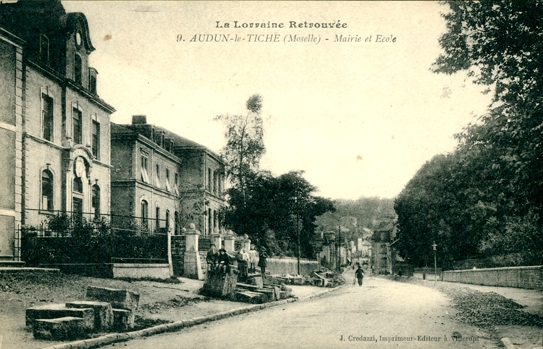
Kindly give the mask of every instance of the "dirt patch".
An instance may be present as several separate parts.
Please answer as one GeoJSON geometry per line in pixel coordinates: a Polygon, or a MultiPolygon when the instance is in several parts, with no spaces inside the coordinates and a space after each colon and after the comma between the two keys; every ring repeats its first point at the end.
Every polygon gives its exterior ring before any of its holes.
{"type": "Polygon", "coordinates": [[[184,283],[166,283],[151,281],[130,281],[94,278],[60,273],[13,273],[0,276],[0,320],[3,338],[2,349],[28,348],[32,349],[50,346],[60,342],[35,340],[30,329],[25,327],[25,313],[27,308],[50,303],[63,303],[76,300],[84,300],[87,286],[91,285],[131,290],[140,294],[140,308],[136,313],[135,330],[175,321],[175,317],[169,313],[183,307],[192,308],[191,305],[204,301],[203,297],[196,294],[189,289],[185,289],[184,283]],[[169,314],[164,318],[160,313],[169,314]]]}
{"type": "Polygon", "coordinates": [[[166,310],[178,308],[183,307],[189,305],[197,304],[203,301],[209,301],[209,298],[199,299],[189,298],[176,295],[175,297],[165,302],[156,302],[142,305],[140,308],[140,312],[144,313],[155,314],[160,313],[166,310]]]}
{"type": "Polygon", "coordinates": [[[511,339],[514,344],[521,348],[543,348],[543,337],[541,329],[543,328],[543,317],[524,311],[526,307],[495,292],[483,292],[455,283],[436,283],[407,278],[395,277],[395,281],[410,283],[437,289],[447,295],[452,300],[455,311],[453,318],[463,323],[476,326],[491,332],[496,339],[506,337],[511,339]]]}

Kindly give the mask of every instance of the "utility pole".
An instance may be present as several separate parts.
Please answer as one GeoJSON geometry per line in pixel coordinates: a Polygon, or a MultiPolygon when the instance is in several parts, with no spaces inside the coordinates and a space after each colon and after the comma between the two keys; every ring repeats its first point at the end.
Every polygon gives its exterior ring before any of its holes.
{"type": "Polygon", "coordinates": [[[436,256],[437,250],[437,245],[434,240],[432,245],[434,253],[434,271],[435,281],[437,284],[437,260],[436,256]]]}
{"type": "Polygon", "coordinates": [[[297,213],[296,215],[297,219],[296,218],[297,227],[296,225],[297,233],[298,246],[297,261],[297,271],[298,275],[301,275],[300,256],[301,258],[301,240],[300,238],[299,213],[298,194],[297,192],[295,197],[297,213]]]}
{"type": "Polygon", "coordinates": [[[338,236],[337,245],[338,257],[338,261],[337,270],[340,271],[341,271],[341,224],[339,224],[338,227],[338,236]]]}

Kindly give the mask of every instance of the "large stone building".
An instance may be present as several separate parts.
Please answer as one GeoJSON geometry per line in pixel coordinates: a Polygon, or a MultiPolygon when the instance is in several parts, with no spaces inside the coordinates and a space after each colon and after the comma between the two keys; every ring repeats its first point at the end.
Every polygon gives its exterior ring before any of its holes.
{"type": "Polygon", "coordinates": [[[0,169],[3,180],[0,189],[0,259],[19,259],[20,255],[18,228],[22,226],[36,226],[59,211],[73,212],[79,216],[87,214],[91,217],[110,212],[110,116],[115,110],[98,97],[97,90],[97,71],[88,65],[89,55],[94,49],[90,39],[87,18],[81,13],[66,13],[59,0],[20,0],[15,3],[0,4],[0,127],[0,169]]]}
{"type": "Polygon", "coordinates": [[[132,124],[126,125],[112,124],[111,142],[112,150],[112,211],[116,214],[111,218],[114,226],[127,226],[126,222],[121,222],[120,216],[133,216],[136,228],[154,232],[162,232],[169,231],[179,235],[182,228],[192,221],[203,235],[208,236],[219,228],[219,211],[225,204],[224,194],[224,165],[218,155],[201,145],[160,127],[148,124],[145,115],[133,116],[132,124]]]}

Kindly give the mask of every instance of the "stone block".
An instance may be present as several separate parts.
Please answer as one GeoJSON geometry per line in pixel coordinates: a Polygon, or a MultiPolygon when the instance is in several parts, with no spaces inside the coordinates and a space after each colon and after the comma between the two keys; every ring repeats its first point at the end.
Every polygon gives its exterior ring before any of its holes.
{"type": "Polygon", "coordinates": [[[49,304],[42,306],[34,307],[26,309],[26,326],[34,326],[34,322],[39,319],[51,319],[67,317],[75,317],[83,319],[88,327],[93,328],[94,326],[94,310],[91,308],[76,309],[74,308],[68,308],[63,304],[49,304]]]}
{"type": "Polygon", "coordinates": [[[260,288],[253,292],[256,292],[261,293],[265,296],[263,300],[263,301],[267,302],[274,301],[275,299],[275,293],[273,289],[271,288],[260,288]]]}
{"type": "Polygon", "coordinates": [[[280,293],[280,298],[282,299],[286,299],[292,297],[292,291],[290,290],[282,290],[280,293]]]}
{"type": "Polygon", "coordinates": [[[255,285],[247,284],[238,282],[236,286],[238,290],[239,289],[242,289],[247,290],[254,291],[260,288],[262,288],[255,285]]]}
{"type": "Polygon", "coordinates": [[[83,338],[87,338],[90,334],[92,330],[85,319],[76,317],[60,317],[62,318],[46,319],[38,319],[34,321],[33,334],[36,339],[55,340],[70,340],[83,338]]]}
{"type": "Polygon", "coordinates": [[[248,278],[248,282],[253,285],[258,286],[256,287],[262,288],[263,286],[263,281],[262,276],[249,276],[248,278]]]}
{"type": "Polygon", "coordinates": [[[86,300],[102,302],[106,302],[110,303],[113,308],[122,309],[127,309],[134,310],[138,308],[140,295],[137,293],[131,291],[104,287],[88,286],[86,294],[86,300]]]}
{"type": "Polygon", "coordinates": [[[236,300],[241,302],[248,303],[253,303],[257,304],[262,303],[264,302],[264,298],[265,296],[261,293],[249,291],[237,291],[236,294],[236,300]]]}
{"type": "Polygon", "coordinates": [[[293,277],[292,280],[292,284],[295,285],[303,285],[303,278],[301,277],[293,277]]]}
{"type": "Polygon", "coordinates": [[[280,295],[281,291],[281,287],[279,286],[274,286],[272,287],[274,291],[274,300],[278,300],[281,299],[280,295]]]}
{"type": "Polygon", "coordinates": [[[94,309],[94,328],[95,332],[102,331],[106,332],[109,331],[113,324],[113,312],[111,304],[107,302],[89,301],[75,301],[66,303],[66,308],[90,308],[94,309]]]}
{"type": "Polygon", "coordinates": [[[113,328],[118,331],[125,331],[130,329],[134,327],[135,315],[134,310],[124,309],[117,309],[113,308],[113,328]]]}
{"type": "Polygon", "coordinates": [[[207,278],[201,291],[203,295],[204,294],[208,296],[215,297],[233,299],[235,298],[236,289],[237,281],[237,274],[233,273],[234,272],[224,274],[217,271],[210,271],[207,276],[207,278]]]}

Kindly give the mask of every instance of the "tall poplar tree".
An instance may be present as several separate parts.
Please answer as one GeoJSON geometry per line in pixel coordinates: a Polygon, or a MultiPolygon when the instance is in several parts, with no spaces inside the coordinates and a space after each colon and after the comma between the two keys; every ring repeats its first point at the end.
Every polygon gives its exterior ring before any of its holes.
{"type": "Polygon", "coordinates": [[[263,126],[262,109],[262,98],[259,94],[254,94],[246,101],[246,113],[242,114],[225,114],[216,116],[214,120],[219,121],[224,123],[226,127],[225,136],[227,142],[221,153],[226,163],[226,167],[227,175],[234,187],[241,192],[243,198],[245,198],[247,177],[253,175],[258,171],[260,159],[265,152],[265,148],[263,140],[263,134],[264,130],[263,126]]]}

